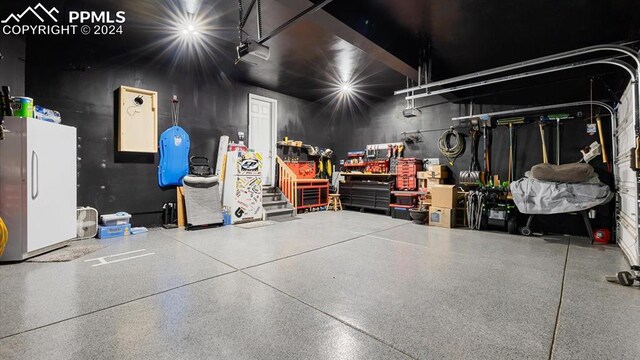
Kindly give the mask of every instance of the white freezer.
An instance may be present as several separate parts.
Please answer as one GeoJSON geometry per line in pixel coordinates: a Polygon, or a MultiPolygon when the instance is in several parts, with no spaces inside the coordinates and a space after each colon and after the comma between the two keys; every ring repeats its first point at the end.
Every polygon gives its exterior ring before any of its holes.
{"type": "Polygon", "coordinates": [[[29,118],[7,117],[4,119],[5,139],[0,142],[0,215],[6,224],[9,232],[9,238],[0,261],[19,261],[62,246],[76,236],[77,170],[76,128],[29,118]]]}

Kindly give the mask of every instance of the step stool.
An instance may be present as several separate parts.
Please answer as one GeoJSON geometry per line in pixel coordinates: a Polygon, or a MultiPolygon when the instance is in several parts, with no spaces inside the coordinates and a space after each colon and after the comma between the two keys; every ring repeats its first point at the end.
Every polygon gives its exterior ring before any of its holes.
{"type": "Polygon", "coordinates": [[[340,196],[339,194],[329,194],[329,198],[328,209],[333,209],[334,211],[343,210],[341,201],[340,196]]]}

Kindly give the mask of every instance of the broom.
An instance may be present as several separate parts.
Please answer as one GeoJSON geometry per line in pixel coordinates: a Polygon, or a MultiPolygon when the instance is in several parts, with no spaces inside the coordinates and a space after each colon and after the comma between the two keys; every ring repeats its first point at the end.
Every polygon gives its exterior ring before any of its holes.
{"type": "Polygon", "coordinates": [[[525,123],[525,117],[517,117],[515,118],[500,119],[496,122],[498,126],[508,126],[509,132],[509,146],[508,169],[508,181],[509,183],[514,179],[515,175],[515,168],[514,145],[514,125],[520,125],[525,123]]]}

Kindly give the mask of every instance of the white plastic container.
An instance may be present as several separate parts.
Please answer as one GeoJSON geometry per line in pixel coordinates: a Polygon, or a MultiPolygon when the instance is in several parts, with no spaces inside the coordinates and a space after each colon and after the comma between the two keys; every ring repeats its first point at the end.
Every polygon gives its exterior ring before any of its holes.
{"type": "Polygon", "coordinates": [[[129,224],[131,215],[125,212],[120,212],[113,214],[105,214],[100,216],[101,221],[102,225],[106,226],[123,225],[129,224]]]}

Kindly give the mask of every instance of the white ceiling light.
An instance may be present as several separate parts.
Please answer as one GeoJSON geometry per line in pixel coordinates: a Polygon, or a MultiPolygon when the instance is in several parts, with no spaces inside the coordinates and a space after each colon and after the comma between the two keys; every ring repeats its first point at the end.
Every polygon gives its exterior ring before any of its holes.
{"type": "Polygon", "coordinates": [[[340,86],[340,90],[344,95],[351,94],[353,91],[353,85],[349,82],[343,82],[340,86]]]}
{"type": "Polygon", "coordinates": [[[180,32],[183,37],[188,39],[193,37],[197,37],[199,34],[198,28],[197,24],[190,22],[188,23],[187,23],[182,26],[182,30],[180,32]]]}

